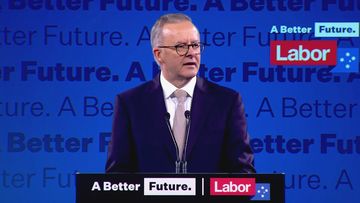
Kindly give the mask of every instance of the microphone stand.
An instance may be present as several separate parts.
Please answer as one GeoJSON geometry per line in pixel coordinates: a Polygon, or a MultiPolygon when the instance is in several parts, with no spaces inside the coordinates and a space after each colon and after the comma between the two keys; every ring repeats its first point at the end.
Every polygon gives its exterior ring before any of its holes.
{"type": "Polygon", "coordinates": [[[191,120],[190,115],[190,111],[188,110],[184,112],[184,115],[186,119],[186,129],[185,146],[184,146],[182,159],[180,161],[179,150],[175,137],[171,128],[170,121],[170,115],[168,112],[165,114],[165,118],[167,126],[172,138],[173,142],[175,146],[176,152],[175,171],[175,173],[187,173],[187,163],[186,158],[187,148],[189,136],[191,120]]]}
{"type": "Polygon", "coordinates": [[[183,150],[182,163],[182,173],[187,173],[187,164],[186,157],[188,141],[190,129],[191,119],[190,115],[190,111],[188,110],[187,109],[184,113],[184,115],[186,119],[187,123],[186,121],[186,132],[185,145],[183,150]]]}
{"type": "Polygon", "coordinates": [[[167,126],[172,138],[173,142],[175,146],[176,152],[175,171],[176,174],[180,173],[181,166],[181,162],[179,154],[179,150],[175,137],[171,128],[170,121],[169,122],[170,118],[170,114],[167,112],[165,115],[165,119],[167,126]]]}

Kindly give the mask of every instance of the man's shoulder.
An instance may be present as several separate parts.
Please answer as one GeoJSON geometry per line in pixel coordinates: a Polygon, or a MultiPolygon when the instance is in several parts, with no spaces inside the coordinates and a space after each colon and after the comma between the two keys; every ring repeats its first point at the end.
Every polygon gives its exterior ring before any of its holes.
{"type": "Polygon", "coordinates": [[[213,82],[206,80],[200,77],[198,81],[202,84],[200,85],[207,90],[210,94],[215,96],[218,95],[235,96],[239,95],[239,93],[235,90],[228,87],[223,86],[213,82]]]}
{"type": "Polygon", "coordinates": [[[149,93],[155,89],[157,84],[155,84],[154,80],[151,80],[146,82],[131,88],[120,93],[116,96],[123,98],[130,98],[128,99],[134,98],[141,97],[145,94],[149,93]]]}

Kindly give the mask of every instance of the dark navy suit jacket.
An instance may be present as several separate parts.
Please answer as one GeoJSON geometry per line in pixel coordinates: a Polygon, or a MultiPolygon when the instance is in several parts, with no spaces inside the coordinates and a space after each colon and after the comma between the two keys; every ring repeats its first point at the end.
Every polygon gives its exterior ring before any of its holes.
{"type": "MultiPolygon", "coordinates": [[[[186,156],[187,158],[188,172],[199,172],[216,173],[231,172],[250,173],[255,172],[253,154],[249,144],[249,139],[243,104],[239,93],[232,90],[207,81],[198,77],[194,91],[191,107],[191,122],[186,156]]],[[[176,149],[166,122],[166,116],[167,112],[159,75],[155,79],[118,95],[117,94],[113,120],[112,136],[108,151],[108,158],[106,164],[106,172],[175,172],[176,149]]]]}

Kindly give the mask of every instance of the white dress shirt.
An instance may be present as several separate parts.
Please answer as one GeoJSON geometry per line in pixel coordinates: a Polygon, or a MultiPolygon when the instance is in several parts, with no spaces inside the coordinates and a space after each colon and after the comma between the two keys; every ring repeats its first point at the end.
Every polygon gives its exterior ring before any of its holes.
{"type": "MultiPolygon", "coordinates": [[[[177,91],[178,88],[165,79],[161,71],[160,76],[160,83],[162,87],[167,111],[170,115],[170,121],[171,129],[173,126],[173,122],[176,108],[178,103],[176,98],[171,96],[172,95],[176,89],[177,91]]],[[[184,90],[187,92],[188,96],[185,102],[185,109],[190,111],[191,107],[191,104],[193,96],[195,86],[196,82],[196,76],[194,76],[184,87],[180,88],[180,89],[184,90]]]]}

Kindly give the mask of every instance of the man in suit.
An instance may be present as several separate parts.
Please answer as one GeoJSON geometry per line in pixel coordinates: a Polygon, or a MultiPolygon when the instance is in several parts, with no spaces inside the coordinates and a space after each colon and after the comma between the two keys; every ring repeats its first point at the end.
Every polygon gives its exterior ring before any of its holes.
{"type": "Polygon", "coordinates": [[[239,94],[232,90],[207,81],[196,76],[199,70],[201,54],[204,48],[200,41],[199,31],[188,16],[181,14],[169,14],[160,17],[154,25],[151,32],[151,43],[154,57],[161,70],[159,75],[152,80],[118,95],[117,94],[114,114],[112,136],[108,151],[108,157],[106,165],[106,172],[174,172],[178,173],[193,172],[206,172],[210,173],[225,172],[236,172],[251,173],[255,172],[253,161],[253,153],[250,147],[243,102],[239,94]]]}

